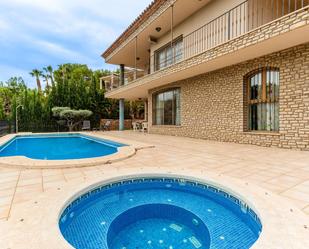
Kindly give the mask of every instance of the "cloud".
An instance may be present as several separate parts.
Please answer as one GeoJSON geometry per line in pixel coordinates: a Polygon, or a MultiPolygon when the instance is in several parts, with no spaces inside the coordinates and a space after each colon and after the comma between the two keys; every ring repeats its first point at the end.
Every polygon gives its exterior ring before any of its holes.
{"type": "Polygon", "coordinates": [[[78,50],[71,50],[61,45],[46,41],[42,40],[37,40],[33,41],[33,44],[37,46],[37,49],[48,54],[55,55],[60,55],[64,57],[68,60],[72,60],[85,61],[86,64],[89,59],[89,58],[85,56],[78,52],[78,50]]]}
{"type": "Polygon", "coordinates": [[[9,25],[3,20],[0,20],[0,32],[4,32],[8,29],[9,25]]]}
{"type": "Polygon", "coordinates": [[[6,69],[6,73],[0,72],[0,80],[7,80],[8,75],[14,76],[18,74],[32,81],[30,85],[35,85],[34,80],[28,78],[28,72],[35,68],[41,68],[47,65],[51,65],[55,67],[59,64],[64,63],[71,62],[88,64],[91,68],[110,68],[110,65],[105,65],[103,60],[100,55],[123,31],[151,1],[149,0],[141,0],[137,1],[119,0],[108,1],[96,0],[89,1],[79,0],[12,0],[8,1],[0,1],[0,70],[6,69]]]}
{"type": "MultiPolygon", "coordinates": [[[[26,83],[30,80],[32,81],[31,77],[29,73],[30,71],[25,70],[21,68],[8,66],[3,64],[0,64],[0,79],[2,78],[7,80],[12,77],[18,77],[21,75],[23,75],[24,80],[27,80],[26,83]]],[[[30,86],[29,84],[26,84],[30,87],[34,87],[34,86],[31,82],[30,86]]]]}

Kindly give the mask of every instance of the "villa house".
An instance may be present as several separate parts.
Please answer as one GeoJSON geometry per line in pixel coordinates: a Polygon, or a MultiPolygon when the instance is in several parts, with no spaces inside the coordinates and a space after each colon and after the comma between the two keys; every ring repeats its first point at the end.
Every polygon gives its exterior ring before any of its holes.
{"type": "Polygon", "coordinates": [[[119,99],[120,117],[120,129],[123,129],[124,100],[144,100],[149,132],[153,133],[200,138],[221,141],[309,150],[309,0],[154,0],[149,6],[121,35],[102,55],[107,63],[120,65],[120,74],[105,80],[107,98],[119,99]]]}

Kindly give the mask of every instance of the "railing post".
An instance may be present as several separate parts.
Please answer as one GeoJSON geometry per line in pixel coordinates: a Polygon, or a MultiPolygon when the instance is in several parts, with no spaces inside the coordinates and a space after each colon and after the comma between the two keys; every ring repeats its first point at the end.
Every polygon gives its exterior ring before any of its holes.
{"type": "Polygon", "coordinates": [[[230,39],[231,35],[231,31],[230,28],[231,30],[230,24],[231,26],[230,14],[230,10],[228,13],[228,42],[230,39]]]}
{"type": "Polygon", "coordinates": [[[111,86],[111,90],[115,89],[114,88],[114,74],[112,74],[111,77],[111,81],[110,82],[111,86]]]}

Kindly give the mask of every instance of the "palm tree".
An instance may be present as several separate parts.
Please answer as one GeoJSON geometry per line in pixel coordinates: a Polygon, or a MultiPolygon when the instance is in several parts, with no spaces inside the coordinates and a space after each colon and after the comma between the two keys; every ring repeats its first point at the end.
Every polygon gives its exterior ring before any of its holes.
{"type": "Polygon", "coordinates": [[[51,79],[51,85],[54,86],[54,83],[53,70],[52,66],[49,65],[49,66],[43,68],[44,71],[49,74],[49,78],[51,79]]]}
{"type": "Polygon", "coordinates": [[[43,77],[45,82],[46,82],[46,88],[49,88],[49,84],[48,79],[51,77],[47,74],[42,74],[41,76],[43,77]]]}
{"type": "Polygon", "coordinates": [[[42,90],[40,78],[42,75],[42,71],[41,71],[37,69],[33,69],[31,73],[30,71],[30,74],[31,76],[36,78],[37,86],[39,92],[43,91],[42,90]]]}

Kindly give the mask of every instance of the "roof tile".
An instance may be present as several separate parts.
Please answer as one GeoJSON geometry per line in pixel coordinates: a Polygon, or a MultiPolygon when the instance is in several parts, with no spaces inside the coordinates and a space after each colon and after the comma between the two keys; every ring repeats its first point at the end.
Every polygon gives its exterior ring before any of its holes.
{"type": "Polygon", "coordinates": [[[133,33],[137,30],[137,28],[141,25],[156,11],[168,0],[153,0],[151,3],[131,24],[116,40],[109,48],[105,50],[105,51],[102,55],[102,57],[106,58],[107,57],[119,46],[133,33]]]}

